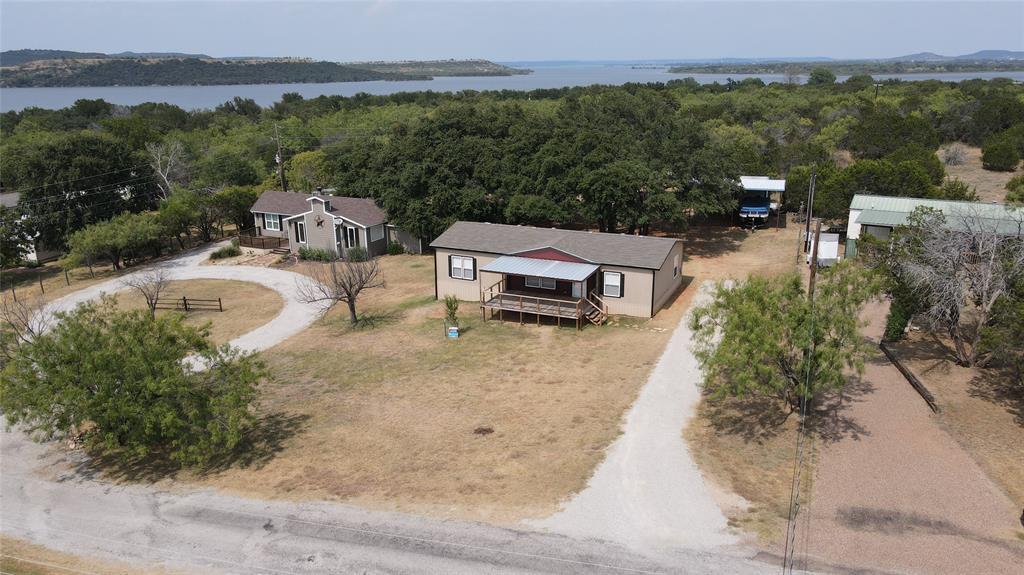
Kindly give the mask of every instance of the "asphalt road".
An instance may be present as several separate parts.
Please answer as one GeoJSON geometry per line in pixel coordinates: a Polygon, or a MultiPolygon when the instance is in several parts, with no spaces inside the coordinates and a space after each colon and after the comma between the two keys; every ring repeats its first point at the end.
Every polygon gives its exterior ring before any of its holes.
{"type": "Polygon", "coordinates": [[[333,503],[307,503],[245,499],[211,491],[167,491],[145,486],[108,484],[76,469],[75,464],[59,446],[34,443],[18,431],[0,432],[2,471],[0,475],[0,530],[6,535],[32,541],[60,551],[194,573],[301,574],[353,573],[366,574],[518,574],[529,573],[604,574],[657,573],[715,573],[748,574],[777,572],[778,567],[748,559],[751,552],[736,548],[714,552],[679,549],[646,556],[610,543],[480,524],[374,511],[333,503]],[[68,469],[54,477],[53,469],[68,469]]]}

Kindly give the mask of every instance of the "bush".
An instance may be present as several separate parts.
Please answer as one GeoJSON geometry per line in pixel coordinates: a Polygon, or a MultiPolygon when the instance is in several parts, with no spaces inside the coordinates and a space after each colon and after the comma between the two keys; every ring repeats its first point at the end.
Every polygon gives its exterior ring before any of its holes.
{"type": "Polygon", "coordinates": [[[997,171],[1011,171],[1015,170],[1020,160],[1020,155],[1015,145],[1007,138],[993,138],[984,145],[982,152],[982,162],[985,169],[997,171]]]}
{"type": "Polygon", "coordinates": [[[1024,175],[1019,175],[1010,179],[1007,183],[1005,187],[1007,190],[1006,201],[1007,203],[1024,204],[1024,175]]]}
{"type": "Polygon", "coordinates": [[[405,248],[400,242],[396,241],[392,241],[388,244],[387,251],[388,255],[400,255],[405,253],[405,248]]]}
{"type": "Polygon", "coordinates": [[[367,261],[369,258],[368,254],[365,248],[358,246],[350,248],[348,250],[347,248],[345,258],[349,261],[356,262],[360,262],[367,261]]]}
{"type": "Polygon", "coordinates": [[[333,253],[325,249],[313,248],[303,246],[298,249],[298,255],[301,260],[327,262],[337,259],[333,253]]]}
{"type": "Polygon", "coordinates": [[[458,316],[459,300],[453,295],[446,295],[444,300],[446,311],[446,321],[449,325],[458,326],[458,316]]]}
{"type": "Polygon", "coordinates": [[[886,323],[883,338],[886,341],[897,341],[903,338],[907,327],[914,314],[916,307],[913,302],[908,302],[906,298],[894,296],[886,319],[886,323]]]}
{"type": "Polygon", "coordinates": [[[943,162],[948,166],[955,166],[962,165],[966,160],[967,153],[965,147],[959,143],[953,143],[944,150],[943,155],[943,162]]]}
{"type": "Polygon", "coordinates": [[[216,260],[239,256],[242,254],[241,249],[237,246],[236,241],[233,241],[231,245],[224,246],[212,252],[210,255],[210,260],[216,260]]]}
{"type": "Polygon", "coordinates": [[[967,201],[979,201],[975,188],[958,178],[951,178],[944,181],[938,190],[939,197],[946,200],[967,201]]]}

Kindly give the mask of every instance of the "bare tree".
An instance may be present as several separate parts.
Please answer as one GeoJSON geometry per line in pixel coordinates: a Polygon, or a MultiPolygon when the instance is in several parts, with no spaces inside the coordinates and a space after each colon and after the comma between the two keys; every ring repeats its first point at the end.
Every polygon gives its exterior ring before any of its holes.
{"type": "Polygon", "coordinates": [[[162,182],[158,184],[164,199],[170,196],[172,189],[172,182],[179,181],[183,178],[185,166],[184,162],[186,150],[183,144],[179,140],[169,139],[162,142],[151,142],[146,144],[146,149],[150,156],[150,165],[157,174],[162,182]]]}
{"type": "Polygon", "coordinates": [[[162,268],[154,268],[147,271],[134,273],[126,277],[122,280],[122,284],[135,290],[141,294],[144,298],[151,315],[155,317],[156,307],[161,293],[165,292],[171,280],[166,269],[162,268]]]}
{"type": "Polygon", "coordinates": [[[376,258],[371,258],[364,261],[355,261],[339,260],[323,264],[317,264],[309,271],[309,277],[300,280],[297,287],[300,301],[322,305],[325,312],[338,302],[347,303],[351,323],[355,325],[358,321],[356,305],[361,292],[365,289],[381,287],[385,285],[381,269],[376,258]]]}
{"type": "Polygon", "coordinates": [[[7,360],[11,360],[17,352],[17,348],[33,339],[48,330],[50,325],[50,314],[46,313],[44,302],[39,298],[29,298],[23,297],[19,300],[7,295],[1,295],[0,300],[0,354],[7,360]]]}
{"type": "Polygon", "coordinates": [[[907,231],[897,235],[893,256],[901,276],[915,290],[923,305],[922,319],[932,326],[946,331],[953,343],[957,360],[963,366],[983,366],[991,359],[980,344],[984,327],[991,324],[993,311],[999,299],[1008,294],[1015,282],[1024,275],[1024,211],[1013,212],[1010,220],[986,217],[974,209],[963,209],[947,216],[933,210],[920,210],[912,214],[907,231]]]}

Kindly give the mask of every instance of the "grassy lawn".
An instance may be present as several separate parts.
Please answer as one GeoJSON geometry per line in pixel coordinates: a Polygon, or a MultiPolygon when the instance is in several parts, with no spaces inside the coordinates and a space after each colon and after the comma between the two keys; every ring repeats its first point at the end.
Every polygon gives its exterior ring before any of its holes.
{"type": "Polygon", "coordinates": [[[0,573],[15,575],[66,575],[70,573],[86,573],[94,575],[132,575],[147,574],[154,575],[172,573],[160,568],[149,568],[141,569],[137,566],[116,562],[93,560],[57,551],[19,539],[0,535],[0,573]]]}
{"type": "MultiPolygon", "coordinates": [[[[179,299],[183,296],[198,299],[222,299],[225,311],[189,311],[186,323],[198,326],[209,323],[211,339],[218,344],[227,342],[264,324],[278,314],[283,306],[283,300],[275,291],[255,283],[232,280],[195,279],[170,282],[166,294],[166,299],[179,299]]],[[[138,292],[129,289],[117,293],[118,306],[123,309],[146,309],[145,299],[138,292]]],[[[175,313],[170,310],[162,310],[157,313],[175,313]]]]}
{"type": "Polygon", "coordinates": [[[958,166],[945,166],[948,177],[956,177],[976,188],[980,201],[1001,203],[1005,201],[1007,191],[1004,186],[1015,175],[1024,174],[1024,167],[1012,172],[1006,172],[985,170],[982,166],[981,155],[981,148],[964,145],[966,156],[964,163],[958,166]]]}
{"type": "MultiPolygon", "coordinates": [[[[972,456],[992,479],[1003,489],[1013,502],[1024,505],[1024,389],[1014,389],[1007,375],[995,369],[964,368],[952,361],[948,349],[940,339],[921,331],[909,334],[907,340],[893,346],[898,355],[933,394],[942,410],[936,417],[950,433],[972,456]]],[[[1019,534],[1024,539],[1024,530],[1019,534]]]]}
{"type": "MultiPolygon", "coordinates": [[[[433,300],[433,265],[430,257],[405,255],[382,258],[387,287],[368,291],[360,305],[363,324],[350,326],[342,305],[310,329],[263,354],[276,377],[263,388],[262,409],[304,419],[301,430],[284,441],[274,457],[257,468],[226,470],[193,480],[234,491],[264,496],[342,500],[375,507],[502,522],[551,513],[560,501],[583,487],[607,446],[620,434],[620,421],[662,351],[685,306],[685,295],[651,321],[620,321],[606,327],[570,328],[481,320],[478,307],[465,302],[461,312],[463,336],[454,341],[443,338],[443,305],[433,300]]],[[[309,263],[289,267],[298,272],[309,263]]]]}

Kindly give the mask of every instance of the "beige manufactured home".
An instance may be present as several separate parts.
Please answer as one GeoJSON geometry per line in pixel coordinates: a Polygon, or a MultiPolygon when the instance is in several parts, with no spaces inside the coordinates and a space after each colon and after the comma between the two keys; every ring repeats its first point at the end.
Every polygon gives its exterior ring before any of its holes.
{"type": "Polygon", "coordinates": [[[512,313],[521,318],[527,313],[538,321],[543,317],[575,322],[578,328],[585,320],[600,324],[609,315],[652,317],[671,300],[682,284],[683,243],[678,239],[472,222],[456,222],[429,245],[434,248],[436,297],[453,295],[461,300],[479,302],[485,318],[512,313]]]}

